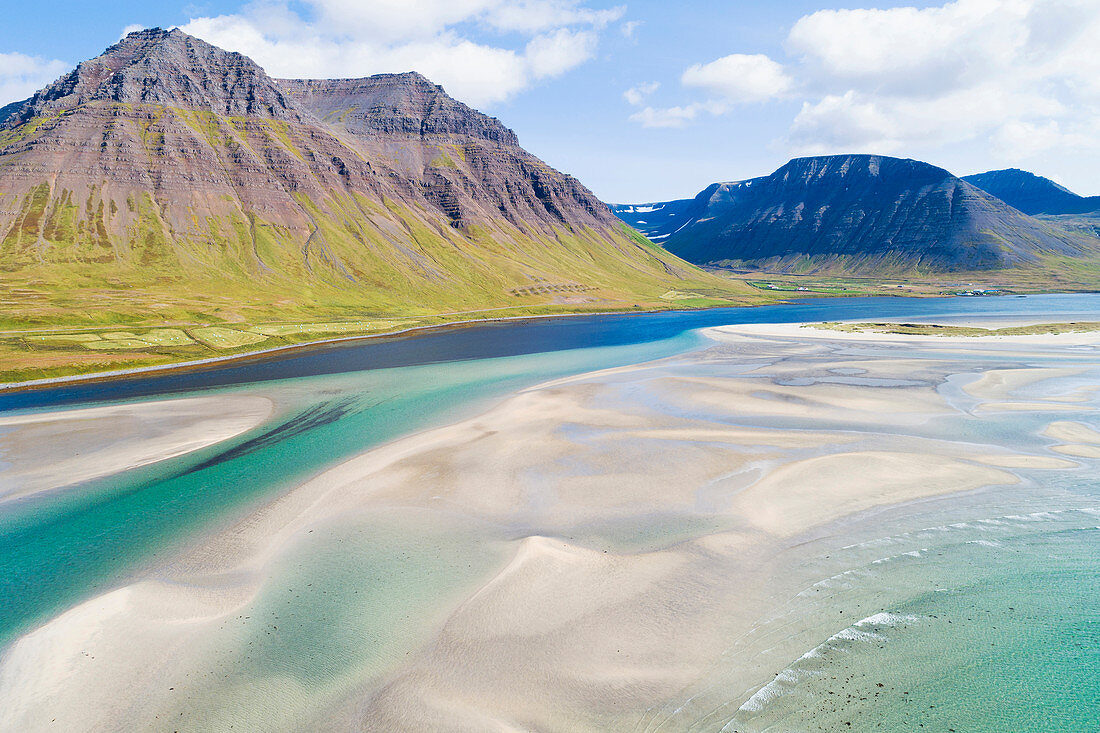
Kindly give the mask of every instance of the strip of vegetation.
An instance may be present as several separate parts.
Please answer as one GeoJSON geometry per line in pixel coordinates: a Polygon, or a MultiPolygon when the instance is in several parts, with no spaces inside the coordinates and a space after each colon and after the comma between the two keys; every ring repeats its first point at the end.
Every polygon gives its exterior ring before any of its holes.
{"type": "MultiPolygon", "coordinates": [[[[26,330],[0,331],[0,384],[85,375],[153,366],[180,365],[215,358],[223,358],[347,338],[378,336],[465,322],[511,318],[575,315],[642,310],[639,306],[610,307],[598,305],[546,305],[495,308],[403,318],[374,317],[343,321],[318,321],[176,325],[172,327],[120,329],[120,324],[77,328],[67,327],[26,330]]],[[[647,305],[645,309],[706,307],[737,304],[693,292],[690,300],[647,305]]]]}
{"type": "Polygon", "coordinates": [[[1014,336],[1093,332],[1100,331],[1100,322],[1081,322],[1037,324],[997,328],[987,328],[933,324],[899,323],[855,323],[823,322],[803,326],[826,330],[854,333],[882,333],[886,334],[965,337],[1014,336]]]}

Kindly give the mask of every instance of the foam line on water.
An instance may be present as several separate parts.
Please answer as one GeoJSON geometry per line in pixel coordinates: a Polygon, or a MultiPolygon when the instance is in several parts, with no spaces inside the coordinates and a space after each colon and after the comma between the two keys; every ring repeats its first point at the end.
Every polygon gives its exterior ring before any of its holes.
{"type": "MultiPolygon", "coordinates": [[[[892,629],[910,625],[920,620],[919,616],[886,612],[878,612],[862,619],[828,637],[825,641],[807,651],[741,704],[737,712],[755,713],[761,710],[773,699],[790,693],[800,680],[808,676],[815,676],[821,674],[816,670],[798,668],[806,662],[823,657],[830,652],[845,652],[851,644],[876,641],[886,641],[887,637],[880,631],[884,629],[892,629]]],[[[722,730],[727,730],[731,724],[727,724],[722,730]]]]}

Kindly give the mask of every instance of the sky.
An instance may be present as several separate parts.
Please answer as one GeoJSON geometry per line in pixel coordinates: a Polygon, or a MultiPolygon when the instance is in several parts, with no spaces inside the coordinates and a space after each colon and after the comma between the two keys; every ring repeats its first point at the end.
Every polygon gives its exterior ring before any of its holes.
{"type": "Polygon", "coordinates": [[[9,0],[0,34],[0,105],[26,96],[135,28],[177,26],[214,44],[249,55],[276,77],[347,77],[415,70],[442,84],[449,93],[514,128],[526,149],[580,180],[605,201],[637,203],[691,197],[710,183],[766,175],[797,155],[873,153],[923,159],[960,175],[1015,166],[1049,177],[1083,195],[1100,195],[1100,0],[964,0],[900,4],[871,0],[855,3],[758,0],[701,1],[633,0],[222,0],[179,2],[55,0],[45,5],[9,0]]]}

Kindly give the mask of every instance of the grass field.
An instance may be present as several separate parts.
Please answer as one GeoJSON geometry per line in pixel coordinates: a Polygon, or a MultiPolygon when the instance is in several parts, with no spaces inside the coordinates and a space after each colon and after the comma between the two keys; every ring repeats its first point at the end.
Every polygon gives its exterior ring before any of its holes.
{"type": "Polygon", "coordinates": [[[1100,322],[1086,322],[1052,323],[996,328],[987,328],[931,324],[899,323],[852,323],[825,322],[805,325],[806,327],[843,332],[856,333],[868,332],[890,334],[965,337],[1011,336],[1091,332],[1100,331],[1100,322]]]}
{"type": "MultiPolygon", "coordinates": [[[[482,309],[402,319],[366,318],[344,321],[208,324],[183,325],[161,328],[130,328],[123,331],[119,325],[68,329],[62,328],[0,331],[0,384],[188,362],[218,357],[231,356],[340,338],[380,335],[465,321],[605,312],[609,310],[640,311],[641,307],[611,309],[571,307],[547,305],[539,307],[482,309]]],[[[652,308],[662,309],[736,304],[694,293],[690,299],[655,303],[652,308]]]]}
{"type": "Polygon", "coordinates": [[[1015,269],[933,274],[885,275],[873,277],[858,277],[822,274],[770,273],[750,271],[711,270],[715,274],[731,281],[742,283],[758,291],[782,295],[788,297],[883,296],[932,297],[960,295],[1024,294],[1046,292],[1100,292],[1100,262],[1086,258],[1051,257],[1032,266],[1015,269]]]}

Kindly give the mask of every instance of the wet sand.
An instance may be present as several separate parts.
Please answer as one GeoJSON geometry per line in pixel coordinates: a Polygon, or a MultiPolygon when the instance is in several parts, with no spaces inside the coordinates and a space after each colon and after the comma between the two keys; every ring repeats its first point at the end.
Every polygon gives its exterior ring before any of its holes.
{"type": "Polygon", "coordinates": [[[274,406],[270,400],[257,396],[238,396],[230,398],[199,397],[5,416],[0,419],[0,502],[81,483],[189,453],[232,438],[260,425],[271,416],[274,406]]]}
{"type": "MultiPolygon", "coordinates": [[[[775,636],[753,636],[815,580],[807,563],[893,524],[920,523],[924,512],[1019,486],[1021,469],[1071,471],[1100,447],[1100,432],[1056,416],[1083,388],[1074,381],[1088,366],[1027,367],[1036,358],[1100,344],[1100,334],[963,339],[838,333],[790,326],[728,326],[710,331],[714,346],[685,356],[565,379],[523,391],[476,418],[399,440],[323,473],[231,528],[134,582],[87,601],[22,637],[0,657],[0,696],[7,709],[0,730],[223,729],[512,730],[717,730],[751,709],[759,691],[814,641],[876,611],[854,607],[835,619],[807,619],[775,636]],[[1037,411],[1051,413],[1025,444],[966,430],[972,422],[1037,411]]],[[[118,435],[119,445],[142,445],[133,435],[118,435]]],[[[1086,394],[1072,409],[1090,411],[1086,394]]]]}

